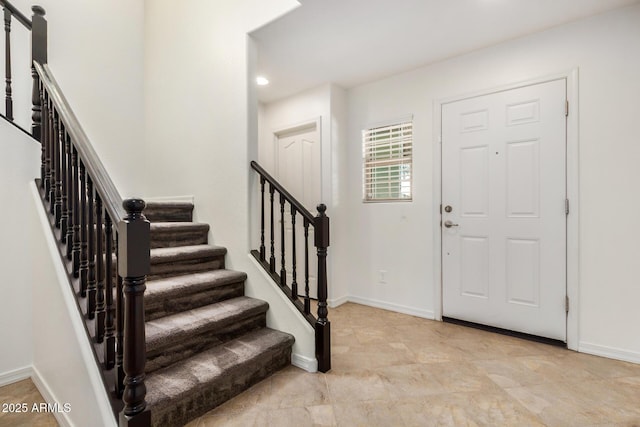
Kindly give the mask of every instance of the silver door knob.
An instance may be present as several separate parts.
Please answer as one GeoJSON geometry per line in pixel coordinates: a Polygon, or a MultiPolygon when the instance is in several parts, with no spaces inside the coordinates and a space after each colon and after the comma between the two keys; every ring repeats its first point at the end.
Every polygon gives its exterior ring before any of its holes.
{"type": "Polygon", "coordinates": [[[448,220],[444,222],[444,226],[447,228],[456,227],[460,225],[458,224],[452,223],[452,221],[448,220]]]}

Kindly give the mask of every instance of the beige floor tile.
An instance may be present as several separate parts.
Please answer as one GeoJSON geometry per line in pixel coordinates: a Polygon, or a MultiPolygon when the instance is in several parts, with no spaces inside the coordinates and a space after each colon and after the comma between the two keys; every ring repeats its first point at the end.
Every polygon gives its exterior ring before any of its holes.
{"type": "Polygon", "coordinates": [[[198,427],[269,427],[268,414],[266,411],[252,410],[246,410],[246,411],[229,414],[217,415],[207,415],[200,418],[201,422],[198,427]]]}
{"type": "MultiPolygon", "coordinates": [[[[0,405],[7,404],[26,404],[26,412],[6,412],[0,411],[0,426],[25,427],[30,427],[34,426],[43,427],[57,427],[58,424],[53,414],[44,412],[32,412],[33,404],[45,403],[44,399],[30,378],[0,388],[0,405]]],[[[13,409],[8,406],[7,410],[13,409]]]]}
{"type": "Polygon", "coordinates": [[[403,422],[400,411],[395,402],[386,401],[375,401],[338,404],[334,405],[335,416],[338,427],[387,427],[402,426],[403,422]]]}
{"type": "Polygon", "coordinates": [[[389,394],[390,400],[400,400],[410,398],[420,398],[435,394],[440,394],[446,392],[444,385],[438,381],[436,373],[438,366],[416,364],[395,366],[380,369],[379,374],[389,394]]]}
{"type": "Polygon", "coordinates": [[[323,375],[310,373],[297,369],[297,372],[293,372],[279,375],[272,378],[271,393],[269,399],[269,408],[277,408],[304,407],[322,405],[329,403],[329,393],[326,382],[323,375]]]}
{"type": "Polygon", "coordinates": [[[269,426],[276,427],[299,427],[303,426],[314,427],[325,427],[336,426],[336,422],[332,405],[320,405],[322,406],[300,407],[271,410],[268,414],[269,426]]]}
{"type": "Polygon", "coordinates": [[[367,371],[357,371],[347,374],[342,374],[332,373],[325,375],[332,403],[339,403],[388,399],[389,395],[383,380],[378,373],[367,371]]]}

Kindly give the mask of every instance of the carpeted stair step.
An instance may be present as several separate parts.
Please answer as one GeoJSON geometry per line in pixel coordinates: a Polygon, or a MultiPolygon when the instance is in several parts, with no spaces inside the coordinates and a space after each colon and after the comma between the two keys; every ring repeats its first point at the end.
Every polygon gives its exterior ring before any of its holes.
{"type": "Polygon", "coordinates": [[[223,269],[209,271],[148,281],[144,297],[145,303],[145,320],[151,320],[232,298],[244,295],[244,282],[247,277],[246,273],[223,269]]]}
{"type": "Polygon", "coordinates": [[[150,222],[191,222],[194,205],[189,202],[182,202],[169,201],[165,202],[147,202],[143,213],[150,222]]]}
{"type": "Polygon", "coordinates": [[[224,268],[224,259],[226,252],[226,248],[212,245],[193,245],[187,246],[150,249],[151,263],[151,273],[147,279],[152,280],[157,278],[173,276],[224,268]]]}
{"type": "Polygon", "coordinates": [[[206,306],[150,321],[146,323],[146,347],[147,355],[146,372],[148,373],[175,363],[214,346],[229,341],[249,332],[266,326],[266,313],[268,309],[268,303],[258,299],[242,296],[206,306]]]}
{"type": "Polygon", "coordinates": [[[262,328],[195,355],[181,362],[149,374],[146,380],[147,395],[146,399],[152,415],[152,425],[165,427],[180,426],[205,413],[277,371],[290,364],[291,350],[294,340],[291,335],[266,328],[262,328]]]}
{"type": "Polygon", "coordinates": [[[204,223],[184,222],[152,222],[150,226],[151,248],[172,247],[206,244],[208,240],[209,225],[204,223]]]}

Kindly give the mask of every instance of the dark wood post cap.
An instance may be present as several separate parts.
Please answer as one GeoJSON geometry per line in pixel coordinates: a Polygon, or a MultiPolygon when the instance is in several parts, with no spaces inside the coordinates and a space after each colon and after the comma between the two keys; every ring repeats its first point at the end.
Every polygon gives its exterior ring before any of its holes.
{"type": "Polygon", "coordinates": [[[320,215],[320,216],[324,216],[327,208],[326,205],[321,203],[322,204],[317,205],[317,209],[320,215]]]}
{"type": "Polygon", "coordinates": [[[31,9],[33,13],[37,15],[44,16],[46,13],[45,9],[42,7],[38,5],[34,5],[31,9]]]}
{"type": "Polygon", "coordinates": [[[136,198],[131,198],[123,201],[122,205],[125,210],[129,215],[130,218],[137,218],[141,216],[143,211],[146,206],[144,200],[136,198]]]}

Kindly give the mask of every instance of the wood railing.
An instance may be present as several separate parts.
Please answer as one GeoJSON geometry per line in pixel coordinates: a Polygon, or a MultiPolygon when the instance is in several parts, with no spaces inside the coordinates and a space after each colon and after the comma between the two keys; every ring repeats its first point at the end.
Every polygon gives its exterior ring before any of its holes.
{"type": "Polygon", "coordinates": [[[44,9],[34,5],[32,20],[28,19],[6,0],[0,0],[4,13],[6,41],[6,80],[5,113],[8,120],[13,120],[13,102],[11,90],[10,21],[13,17],[31,31],[32,76],[33,80],[31,135],[41,143],[40,190],[80,311],[85,321],[88,338],[92,342],[96,361],[101,370],[104,383],[120,426],[150,426],[150,412],[146,405],[145,370],[146,356],[145,339],[144,296],[147,276],[150,270],[150,226],[143,214],[145,203],[140,199],[123,200],[98,157],[47,64],[47,23],[44,9]]]}
{"type": "Polygon", "coordinates": [[[327,249],[329,245],[329,218],[326,214],[326,207],[323,203],[317,206],[318,213],[315,217],[257,162],[251,161],[251,167],[259,174],[260,184],[260,242],[259,249],[250,251],[253,255],[315,330],[316,357],[319,372],[328,372],[331,368],[330,335],[330,323],[328,319],[327,292],[327,249]],[[313,233],[317,259],[317,318],[311,314],[310,278],[312,265],[309,256],[309,242],[310,228],[313,233]],[[298,281],[299,273],[297,251],[301,242],[304,247],[303,266],[304,288],[303,295],[298,294],[301,287],[298,281]],[[276,240],[276,215],[275,208],[276,200],[279,201],[280,220],[279,241],[276,240]],[[297,216],[302,218],[303,239],[296,237],[297,216]],[[269,200],[268,223],[266,223],[267,213],[265,207],[266,190],[267,183],[269,200]],[[285,229],[289,220],[291,236],[287,238],[285,229]],[[268,254],[265,239],[265,235],[269,235],[268,254]],[[279,244],[280,253],[276,255],[276,244],[279,244]],[[287,283],[287,276],[291,276],[291,282],[287,283]],[[289,244],[291,249],[287,255],[289,244]]]}

